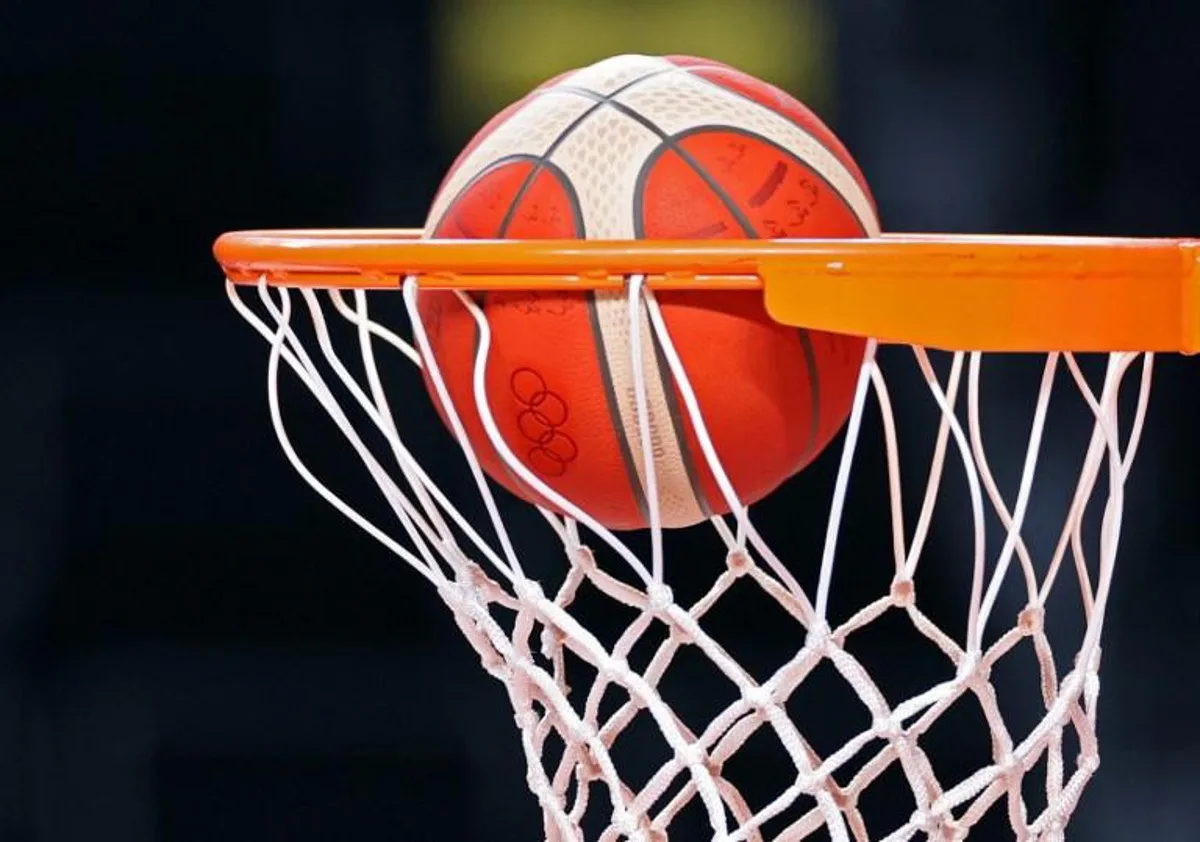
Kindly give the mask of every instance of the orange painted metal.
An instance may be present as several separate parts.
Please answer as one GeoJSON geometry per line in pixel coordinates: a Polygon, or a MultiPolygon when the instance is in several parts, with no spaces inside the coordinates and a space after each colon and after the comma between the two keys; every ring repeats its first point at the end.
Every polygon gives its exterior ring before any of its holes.
{"type": "Polygon", "coordinates": [[[1196,266],[1200,240],[929,234],[894,234],[875,239],[655,241],[542,240],[538,241],[423,240],[419,231],[406,229],[236,231],[219,237],[213,251],[230,281],[300,287],[394,289],[410,275],[424,287],[450,289],[621,290],[630,274],[645,274],[652,289],[742,289],[760,292],[772,317],[783,323],[948,349],[995,351],[1174,351],[1193,353],[1200,349],[1200,276],[1196,266]]]}

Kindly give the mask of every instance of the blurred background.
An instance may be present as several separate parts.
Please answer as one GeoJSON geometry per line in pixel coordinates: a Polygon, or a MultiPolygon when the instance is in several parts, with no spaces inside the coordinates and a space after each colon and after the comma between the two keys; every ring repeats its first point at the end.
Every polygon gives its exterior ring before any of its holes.
{"type": "MultiPolygon", "coordinates": [[[[720,59],[782,86],[815,107],[845,140],[873,185],[886,229],[1162,235],[1200,234],[1200,158],[1192,151],[1200,124],[1200,5],[1182,0],[1013,0],[1003,3],[781,0],[571,0],[400,2],[117,0],[104,3],[7,3],[0,11],[0,204],[6,211],[0,295],[0,841],[540,839],[540,829],[503,688],[484,674],[434,593],[315,496],[284,462],[267,420],[263,345],[229,308],[209,247],[220,231],[245,227],[416,225],[456,151],[491,113],[547,77],[613,53],[687,53],[720,59]]],[[[1122,556],[1108,622],[1100,734],[1104,762],[1072,825],[1078,839],[1195,840],[1200,832],[1200,734],[1193,712],[1200,685],[1193,649],[1200,637],[1192,589],[1200,584],[1200,526],[1195,515],[1200,362],[1162,358],[1145,441],[1132,477],[1122,556]]],[[[798,529],[819,530],[825,511],[813,509],[810,522],[790,516],[798,529]]],[[[449,445],[431,431],[429,455],[449,445]]]]}

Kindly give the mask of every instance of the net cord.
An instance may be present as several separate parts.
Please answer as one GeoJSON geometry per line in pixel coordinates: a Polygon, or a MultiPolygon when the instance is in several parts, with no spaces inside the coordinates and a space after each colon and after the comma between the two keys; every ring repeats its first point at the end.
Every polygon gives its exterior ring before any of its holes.
{"type": "MultiPolygon", "coordinates": [[[[1056,838],[1095,766],[1094,719],[1098,693],[1099,641],[1123,511],[1123,485],[1140,439],[1148,400],[1152,355],[1111,354],[1098,398],[1071,354],[1061,355],[1096,420],[1064,528],[1041,587],[1021,534],[1059,355],[1047,356],[1015,505],[1009,512],[986,461],[978,410],[980,353],[969,354],[967,432],[954,411],[965,355],[955,354],[944,389],[923,349],[913,350],[941,414],[930,472],[912,541],[905,550],[896,434],[887,390],[871,343],[859,377],[834,489],[815,605],[761,538],[721,468],[687,378],[650,290],[635,276],[628,287],[638,426],[650,500],[657,499],[641,356],[643,312],[655,332],[711,467],[734,513],[736,532],[719,516],[712,521],[735,567],[752,548],[777,578],[760,580],[809,629],[805,645],[791,664],[759,686],[697,625],[705,600],[688,611],[676,605],[664,579],[661,524],[652,520],[652,557],[649,570],[628,547],[526,471],[522,478],[569,515],[566,519],[541,511],[576,564],[558,597],[550,601],[525,574],[432,356],[416,306],[417,286],[410,278],[403,290],[417,348],[369,318],[364,292],[355,291],[353,307],[336,290],[329,295],[335,312],[355,326],[368,383],[363,391],[333,349],[316,292],[302,290],[324,359],[390,446],[392,459],[418,500],[410,501],[359,436],[293,330],[290,294],[282,288],[277,305],[263,281],[259,297],[273,324],[263,320],[227,285],[236,311],[269,343],[268,396],[272,422],[288,460],[319,495],[435,585],[478,650],[495,652],[488,670],[505,682],[517,712],[533,788],[553,830],[566,840],[576,832],[587,789],[580,784],[572,810],[563,803],[565,754],[553,781],[542,771],[541,752],[550,719],[589,753],[612,799],[612,831],[642,841],[662,830],[687,787],[646,827],[633,814],[658,801],[672,775],[686,767],[719,840],[759,839],[759,829],[802,793],[816,797],[817,809],[790,827],[797,834],[817,821],[837,840],[848,839],[843,813],[830,792],[828,776],[873,738],[884,736],[911,784],[918,806],[910,820],[885,838],[901,839],[948,819],[949,811],[976,797],[960,822],[1007,792],[1012,825],[1056,838]],[[1003,637],[985,653],[981,642],[1003,580],[1014,557],[1021,569],[1029,602],[1021,622],[1029,621],[1044,671],[1048,646],[1040,632],[1040,613],[1068,550],[1073,558],[1089,624],[1074,667],[1056,689],[1052,674],[1042,678],[1048,713],[1015,748],[1001,721],[988,723],[998,740],[997,762],[938,794],[927,786],[932,773],[905,743],[965,691],[987,692],[986,669],[1013,644],[1003,637]],[[883,416],[896,573],[891,596],[959,667],[956,677],[889,710],[864,669],[841,648],[839,640],[889,607],[873,604],[832,632],[826,618],[838,534],[868,387],[875,391],[883,416]],[[376,338],[427,369],[474,475],[501,549],[498,554],[452,505],[404,447],[373,357],[376,338]],[[920,557],[951,438],[965,467],[975,524],[969,621],[964,652],[904,601],[920,557]],[[325,409],[360,456],[417,552],[406,549],[320,482],[302,462],[285,431],[278,394],[280,362],[292,370],[325,409]],[[742,699],[718,716],[700,737],[690,739],[648,681],[630,670],[624,656],[651,616],[661,618],[695,643],[742,691],[742,699]],[[872,711],[873,726],[817,765],[809,763],[807,747],[775,696],[805,662],[829,658],[872,711]],[[752,816],[709,765],[721,734],[729,735],[755,711],[775,730],[797,767],[797,782],[752,816]],[[597,685],[619,683],[651,713],[676,756],[642,790],[629,797],[610,758],[603,729],[591,724],[597,685]],[[611,654],[563,608],[584,575],[603,583],[578,535],[579,522],[615,550],[647,587],[644,600],[608,580],[605,590],[645,609],[611,654]],[[518,612],[518,627],[541,622],[601,670],[582,719],[575,714],[562,686],[561,652],[549,647],[558,680],[539,667],[490,615],[488,604],[500,604],[518,612]],[[1102,517],[1097,585],[1093,591],[1083,551],[1081,521],[1106,462],[1109,493],[1102,517]],[[1047,786],[1051,806],[1029,825],[1015,772],[1052,746],[1047,786]],[[1124,374],[1140,356],[1143,362],[1136,410],[1124,453],[1117,430],[1117,394],[1124,374]],[[986,587],[982,512],[985,493],[1005,528],[1005,539],[986,587]],[[1061,780],[1061,723],[1070,720],[1080,733],[1082,760],[1069,781],[1061,780]],[[513,587],[513,596],[493,586],[457,544],[451,523],[513,587]],[[738,815],[740,828],[729,831],[726,808],[738,815]],[[547,711],[542,717],[533,712],[532,691],[547,711]]],[[[488,408],[483,378],[491,335],[483,312],[459,292],[482,334],[473,374],[475,394],[491,442],[514,470],[524,468],[503,443],[488,408]]]]}

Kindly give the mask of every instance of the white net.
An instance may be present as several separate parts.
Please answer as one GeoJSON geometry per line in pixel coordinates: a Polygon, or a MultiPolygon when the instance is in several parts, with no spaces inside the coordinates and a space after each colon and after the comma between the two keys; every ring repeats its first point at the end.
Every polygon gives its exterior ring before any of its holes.
{"type": "MultiPolygon", "coordinates": [[[[981,422],[981,354],[911,353],[932,403],[923,484],[903,483],[896,415],[875,345],[870,343],[836,464],[823,544],[788,541],[769,546],[748,510],[737,505],[653,296],[636,275],[627,284],[631,317],[647,312],[708,463],[734,514],[711,519],[717,566],[670,554],[672,536],[657,528],[624,540],[591,520],[516,460],[500,438],[481,389],[491,340],[485,315],[468,296],[460,296],[479,326],[475,394],[489,438],[515,475],[571,516],[539,511],[548,530],[536,553],[522,553],[469,444],[435,365],[427,371],[446,408],[479,499],[454,504],[410,451],[410,438],[392,406],[376,352],[402,355],[418,366],[430,358],[411,279],[402,290],[413,337],[409,342],[371,317],[366,293],[227,286],[234,306],[269,344],[268,391],[272,423],[289,461],[321,496],[432,583],[487,669],[508,690],[547,840],[641,840],[960,839],[990,816],[1008,824],[1015,839],[1059,839],[1098,761],[1096,730],[1100,638],[1121,525],[1125,483],[1148,403],[1152,356],[1122,352],[1099,359],[1090,384],[1084,363],[1065,353],[1042,357],[1030,420],[1003,424],[1006,459],[989,464],[981,422]],[[391,523],[369,519],[323,483],[298,455],[285,425],[280,398],[281,369],[290,370],[340,429],[383,496],[391,523]],[[1087,415],[1077,479],[1056,482],[1062,514],[1032,498],[1052,400],[1063,393],[1087,415]],[[763,669],[762,658],[736,657],[711,618],[722,603],[749,589],[787,619],[789,631],[769,641],[786,655],[763,669]],[[881,445],[888,523],[868,522],[846,511],[856,450],[881,445]],[[927,683],[897,693],[881,676],[915,672],[916,656],[894,646],[872,663],[856,645],[873,628],[886,626],[934,658],[927,683]],[[922,564],[939,507],[969,512],[970,525],[956,524],[953,572],[922,564]],[[966,707],[984,748],[978,757],[967,752],[961,730],[952,734],[949,761],[930,750],[938,724],[966,707]],[[878,590],[847,611],[834,611],[834,567],[853,580],[884,569],[878,590]],[[667,692],[675,668],[702,662],[712,679],[706,706],[667,692]],[[937,618],[917,595],[948,580],[965,584],[953,622],[937,618]],[[877,557],[845,558],[846,533],[869,532],[885,538],[877,557]],[[1032,680],[1009,686],[998,678],[1004,661],[1027,662],[1032,680]],[[1053,647],[1047,607],[1077,618],[1053,647]],[[350,357],[338,355],[334,326],[353,335],[350,357]],[[1043,549],[1027,538],[1035,519],[1052,538],[1043,549]],[[830,741],[829,713],[855,724],[830,741]],[[883,435],[862,436],[867,417],[878,418],[883,435]],[[998,473],[1014,478],[1015,494],[1003,495],[998,473]],[[832,686],[841,691],[804,695],[806,685],[832,686]],[[943,503],[948,475],[962,492],[943,503]],[[1137,385],[1122,394],[1121,383],[1131,370],[1137,385]],[[872,804],[872,791],[887,789],[888,799],[872,804]],[[905,498],[917,515],[906,527],[905,498]],[[762,757],[778,758],[769,776],[762,757]]],[[[636,382],[650,509],[656,504],[644,383],[636,382]]],[[[640,330],[631,334],[632,372],[642,372],[640,330]]]]}

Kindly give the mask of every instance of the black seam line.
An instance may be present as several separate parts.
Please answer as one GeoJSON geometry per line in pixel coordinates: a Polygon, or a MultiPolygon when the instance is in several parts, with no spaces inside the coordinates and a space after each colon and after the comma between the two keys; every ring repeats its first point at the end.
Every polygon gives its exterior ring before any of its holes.
{"type": "MultiPolygon", "coordinates": [[[[741,227],[748,238],[754,238],[758,236],[756,229],[737,204],[687,150],[683,149],[676,141],[675,137],[668,134],[649,119],[635,109],[615,100],[606,99],[602,101],[597,100],[598,105],[608,105],[641,125],[659,138],[665,149],[659,149],[660,153],[667,150],[675,152],[706,184],[722,202],[741,227]]],[[[568,87],[562,88],[586,97],[596,99],[597,95],[584,89],[574,89],[568,87]]]]}
{"type": "MultiPolygon", "coordinates": [[[[843,161],[838,154],[824,143],[807,127],[781,111],[757,100],[738,90],[720,84],[703,76],[692,74],[707,85],[720,91],[737,97],[748,103],[782,119],[810,138],[815,144],[828,150],[834,158],[847,172],[858,188],[862,191],[867,204],[873,206],[871,195],[865,184],[860,181],[853,168],[843,161]]],[[[829,181],[822,176],[823,180],[843,199],[857,218],[858,214],[853,212],[853,205],[829,181]]],[[[778,100],[778,93],[786,93],[776,88],[774,92],[778,100]]]]}
{"type": "Polygon", "coordinates": [[[582,123],[614,97],[645,80],[673,71],[673,66],[648,72],[631,80],[608,94],[599,94],[586,89],[567,86],[555,86],[536,93],[539,97],[551,93],[565,92],[578,94],[586,90],[589,96],[585,97],[593,100],[593,105],[567,125],[541,154],[530,156],[536,163],[517,191],[499,227],[497,237],[504,238],[517,208],[550,157],[582,123]]]}
{"type": "Polygon", "coordinates": [[[810,413],[809,435],[802,454],[801,458],[806,465],[813,457],[816,447],[819,430],[821,413],[820,394],[820,371],[816,362],[811,333],[802,327],[799,331],[799,339],[804,357],[809,383],[810,413]]]}
{"type": "Polygon", "coordinates": [[[649,525],[650,519],[646,492],[637,469],[631,443],[626,434],[622,420],[612,372],[604,343],[604,334],[600,324],[599,305],[595,291],[588,291],[586,300],[589,320],[599,366],[603,392],[609,413],[609,418],[617,443],[628,483],[643,524],[649,525]]]}

